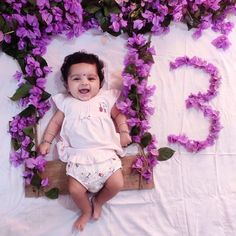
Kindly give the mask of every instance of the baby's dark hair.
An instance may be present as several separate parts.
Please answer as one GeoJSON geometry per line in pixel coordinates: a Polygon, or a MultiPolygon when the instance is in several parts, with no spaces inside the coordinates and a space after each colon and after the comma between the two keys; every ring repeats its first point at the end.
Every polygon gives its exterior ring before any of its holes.
{"type": "Polygon", "coordinates": [[[67,85],[68,75],[70,68],[73,64],[84,63],[92,64],[96,65],[97,71],[99,77],[100,83],[100,88],[102,85],[102,83],[104,79],[104,70],[103,72],[104,65],[103,61],[100,60],[97,55],[91,53],[87,53],[83,51],[79,51],[65,57],[64,60],[61,70],[63,80],[67,85]]]}

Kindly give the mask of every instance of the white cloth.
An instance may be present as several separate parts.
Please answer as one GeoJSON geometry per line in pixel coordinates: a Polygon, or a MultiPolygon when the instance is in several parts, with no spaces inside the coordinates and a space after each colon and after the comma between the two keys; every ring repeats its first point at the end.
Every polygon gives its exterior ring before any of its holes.
{"type": "Polygon", "coordinates": [[[87,101],[81,101],[72,97],[68,94],[58,94],[53,96],[53,100],[59,110],[63,112],[65,116],[60,133],[60,140],[57,144],[58,151],[60,159],[65,162],[71,162],[83,164],[89,164],[98,163],[110,159],[116,153],[122,156],[122,148],[121,148],[119,135],[116,131],[111,115],[111,110],[120,94],[120,90],[106,90],[100,89],[99,93],[94,97],[87,101]]]}
{"type": "MultiPolygon", "coordinates": [[[[180,56],[186,55],[190,57],[197,56],[213,63],[220,71],[222,81],[218,96],[210,102],[211,106],[220,111],[223,128],[215,145],[195,154],[186,152],[183,148],[176,145],[170,145],[176,151],[174,155],[170,160],[158,163],[154,170],[155,189],[149,190],[142,190],[122,191],[104,205],[101,217],[98,221],[90,221],[83,232],[72,232],[72,227],[79,215],[78,209],[68,195],[60,195],[58,199],[53,201],[44,197],[36,198],[25,198],[22,174],[25,166],[15,168],[9,164],[10,142],[10,136],[8,132],[9,120],[21,111],[20,107],[14,102],[9,99],[14,93],[17,88],[17,83],[12,77],[16,70],[20,70],[18,62],[0,51],[0,75],[1,81],[0,94],[0,135],[1,145],[0,168],[1,177],[0,184],[0,236],[89,236],[93,235],[100,236],[128,236],[132,235],[145,236],[236,236],[236,230],[236,125],[236,26],[229,36],[232,46],[226,51],[215,49],[211,42],[219,34],[210,30],[204,31],[202,37],[196,41],[192,37],[193,30],[188,31],[186,26],[182,24],[171,24],[169,34],[152,37],[152,44],[157,53],[148,82],[157,86],[152,102],[156,111],[151,118],[151,127],[150,132],[155,135],[158,141],[158,147],[170,146],[167,142],[167,135],[186,132],[190,138],[199,139],[204,139],[208,133],[209,123],[200,112],[190,109],[186,110],[184,101],[191,92],[206,91],[209,85],[209,76],[203,72],[186,66],[173,71],[169,71],[169,62],[180,56]]],[[[69,40],[59,37],[55,38],[47,48],[47,52],[44,57],[49,65],[54,71],[47,76],[47,91],[52,94],[65,91],[63,84],[57,81],[60,75],[61,63],[66,55],[83,49],[96,54],[106,63],[108,70],[105,78],[107,87],[120,89],[122,81],[118,74],[124,67],[123,62],[127,52],[127,38],[123,36],[114,37],[104,33],[95,35],[90,30],[79,37],[69,40]]],[[[53,114],[54,106],[39,122],[38,131],[39,139],[42,137],[49,120],[53,114]]],[[[57,158],[55,147],[52,145],[51,153],[47,157],[47,161],[57,158]]],[[[236,16],[233,21],[236,25],[236,16]]]]}

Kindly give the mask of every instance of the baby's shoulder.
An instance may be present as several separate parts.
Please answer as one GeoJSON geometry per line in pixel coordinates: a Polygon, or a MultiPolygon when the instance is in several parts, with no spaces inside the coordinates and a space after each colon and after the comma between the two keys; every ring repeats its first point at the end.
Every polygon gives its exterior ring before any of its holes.
{"type": "Polygon", "coordinates": [[[55,103],[56,107],[62,111],[66,110],[65,109],[65,106],[68,104],[70,104],[70,102],[67,102],[71,100],[71,96],[67,93],[59,93],[52,96],[52,101],[55,103]]]}

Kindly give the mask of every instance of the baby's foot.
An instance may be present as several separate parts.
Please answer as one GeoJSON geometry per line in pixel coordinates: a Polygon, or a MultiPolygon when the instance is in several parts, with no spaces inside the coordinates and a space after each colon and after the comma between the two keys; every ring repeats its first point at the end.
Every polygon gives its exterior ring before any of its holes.
{"type": "Polygon", "coordinates": [[[95,197],[93,198],[92,199],[93,212],[92,217],[94,220],[98,220],[101,214],[102,209],[102,205],[98,203],[95,197]]]}
{"type": "Polygon", "coordinates": [[[90,219],[91,217],[91,213],[84,213],[75,221],[74,226],[77,230],[82,231],[84,231],[82,230],[86,227],[85,226],[90,219]]]}

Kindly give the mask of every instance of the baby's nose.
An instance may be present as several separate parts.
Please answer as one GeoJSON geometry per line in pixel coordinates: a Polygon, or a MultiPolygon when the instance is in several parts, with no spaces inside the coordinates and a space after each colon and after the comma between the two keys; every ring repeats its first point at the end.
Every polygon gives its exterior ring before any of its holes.
{"type": "Polygon", "coordinates": [[[88,84],[88,80],[87,77],[83,77],[82,80],[82,84],[85,85],[83,84],[88,84]]]}

